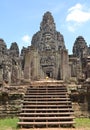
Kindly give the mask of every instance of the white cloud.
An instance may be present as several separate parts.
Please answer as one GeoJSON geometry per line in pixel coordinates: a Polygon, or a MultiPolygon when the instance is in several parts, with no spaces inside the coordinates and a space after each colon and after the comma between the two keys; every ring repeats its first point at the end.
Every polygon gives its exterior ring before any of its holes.
{"type": "Polygon", "coordinates": [[[31,37],[29,35],[25,35],[22,37],[22,41],[26,43],[30,43],[31,41],[31,37]]]}
{"type": "Polygon", "coordinates": [[[73,21],[78,23],[82,23],[86,22],[90,20],[90,11],[87,10],[86,12],[84,9],[84,5],[82,5],[78,3],[79,4],[77,4],[74,6],[68,9],[68,14],[66,18],[67,23],[68,22],[73,21]]]}
{"type": "Polygon", "coordinates": [[[76,5],[68,9],[68,14],[66,18],[67,26],[68,30],[72,32],[75,32],[79,27],[83,25],[83,23],[88,22],[86,21],[90,21],[90,9],[86,8],[84,5],[77,3],[76,5]]]}
{"type": "Polygon", "coordinates": [[[79,4],[77,4],[74,6],[68,9],[68,11],[78,10],[82,10],[82,5],[78,3],[79,4]]]}

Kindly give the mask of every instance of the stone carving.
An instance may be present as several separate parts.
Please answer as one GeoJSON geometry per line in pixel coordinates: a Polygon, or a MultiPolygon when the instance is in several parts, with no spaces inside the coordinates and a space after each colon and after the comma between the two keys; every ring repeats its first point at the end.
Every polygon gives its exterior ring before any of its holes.
{"type": "Polygon", "coordinates": [[[40,31],[35,34],[32,39],[32,43],[31,41],[32,46],[36,47],[39,51],[52,50],[58,50],[58,48],[62,47],[60,48],[65,49],[64,40],[62,34],[60,34],[60,33],[56,31],[56,28],[53,17],[50,12],[46,12],[43,17],[43,19],[40,25],[40,31]]]}
{"type": "Polygon", "coordinates": [[[89,51],[89,47],[88,47],[86,42],[82,36],[78,36],[75,41],[73,48],[73,53],[72,64],[73,68],[72,73],[76,72],[75,77],[81,78],[80,77],[82,78],[84,74],[84,78],[87,78],[87,72],[89,71],[87,71],[89,67],[87,68],[88,61],[89,51]],[[74,64],[73,60],[75,59],[77,60],[75,61],[80,61],[75,63],[77,64],[74,64]]]}
{"type": "MultiPolygon", "coordinates": [[[[9,83],[14,83],[12,79],[14,78],[14,81],[18,76],[19,78],[19,73],[18,75],[14,74],[17,73],[15,66],[16,68],[16,65],[19,69],[21,65],[20,60],[19,54],[19,50],[18,46],[16,42],[12,43],[10,49],[7,49],[7,47],[3,39],[0,39],[0,64],[1,68],[0,71],[1,69],[0,74],[0,80],[1,82],[1,78],[4,82],[9,83]]],[[[20,71],[19,70],[21,69],[17,70],[19,71],[18,74],[20,71]]]]}
{"type": "Polygon", "coordinates": [[[0,39],[0,56],[5,55],[7,52],[7,48],[6,44],[3,39],[0,39]]]}
{"type": "Polygon", "coordinates": [[[13,57],[19,57],[19,50],[18,46],[16,42],[14,42],[11,44],[10,51],[10,55],[13,57]]]}
{"type": "Polygon", "coordinates": [[[44,33],[51,33],[52,34],[53,33],[54,34],[56,30],[56,29],[53,17],[50,12],[46,12],[43,17],[43,19],[40,26],[40,30],[44,33]]]}
{"type": "Polygon", "coordinates": [[[74,56],[76,56],[80,58],[83,58],[88,55],[88,47],[86,42],[82,36],[78,36],[80,37],[77,37],[73,47],[73,52],[74,56]]]}
{"type": "Polygon", "coordinates": [[[53,56],[45,56],[41,58],[40,62],[42,66],[47,65],[55,65],[55,57],[53,56]]]}

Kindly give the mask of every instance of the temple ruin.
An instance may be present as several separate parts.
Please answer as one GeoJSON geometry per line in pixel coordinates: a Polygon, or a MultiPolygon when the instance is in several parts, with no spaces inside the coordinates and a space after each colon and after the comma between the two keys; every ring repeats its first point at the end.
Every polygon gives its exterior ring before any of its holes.
{"type": "Polygon", "coordinates": [[[13,109],[9,107],[11,107],[13,103],[13,98],[17,106],[13,113],[19,111],[22,106],[22,102],[18,102],[18,99],[22,100],[25,92],[26,92],[27,86],[33,81],[43,81],[46,79],[54,80],[58,81],[62,81],[66,84],[68,93],[70,98],[71,99],[73,108],[75,112],[75,116],[79,117],[83,116],[86,117],[90,117],[90,86],[89,88],[90,82],[90,48],[87,44],[83,36],[78,36],[75,41],[73,47],[73,52],[70,56],[67,49],[67,47],[66,49],[64,38],[62,34],[56,30],[56,27],[53,16],[50,12],[46,12],[43,16],[42,20],[40,24],[40,28],[39,31],[34,34],[32,38],[31,45],[27,47],[23,47],[20,54],[18,45],[16,42],[12,43],[9,49],[8,49],[6,44],[4,40],[0,38],[0,98],[4,100],[0,100],[0,117],[2,117],[4,113],[3,109],[5,104],[7,109],[4,111],[10,111],[5,114],[7,115],[14,115],[9,112],[13,109]]]}
{"type": "Polygon", "coordinates": [[[0,57],[1,55],[0,62],[0,72],[1,70],[0,77],[0,82],[4,81],[10,84],[15,84],[20,83],[20,82],[22,79],[33,80],[45,79],[47,76],[52,79],[68,81],[72,78],[76,79],[77,81],[81,76],[81,78],[84,77],[85,79],[89,78],[89,64],[90,48],[87,44],[85,40],[82,36],[79,36],[77,37],[73,46],[73,54],[71,55],[68,54],[68,50],[66,49],[63,35],[60,32],[56,31],[56,26],[52,15],[50,12],[46,12],[44,15],[40,25],[40,29],[37,33],[33,35],[31,43],[31,46],[26,47],[28,48],[23,47],[21,51],[21,55],[19,52],[19,48],[17,43],[16,42],[12,43],[9,49],[8,49],[6,44],[4,40],[2,39],[0,39],[0,57]]]}

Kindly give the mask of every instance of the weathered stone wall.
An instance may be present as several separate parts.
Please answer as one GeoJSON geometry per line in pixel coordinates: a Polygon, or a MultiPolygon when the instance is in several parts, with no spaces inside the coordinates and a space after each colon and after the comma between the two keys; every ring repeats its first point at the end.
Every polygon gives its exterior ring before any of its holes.
{"type": "Polygon", "coordinates": [[[87,87],[88,85],[83,83],[82,85],[78,84],[74,82],[70,82],[72,83],[68,84],[68,88],[67,86],[68,90],[68,92],[70,96],[72,103],[73,108],[75,117],[90,117],[90,107],[89,109],[90,102],[88,94],[89,96],[90,94],[90,93],[87,89],[87,87]]]}
{"type": "Polygon", "coordinates": [[[10,86],[6,87],[1,87],[0,90],[0,117],[4,118],[5,117],[9,117],[7,116],[13,117],[18,115],[21,109],[22,105],[23,97],[25,92],[27,88],[26,86],[10,86]]]}

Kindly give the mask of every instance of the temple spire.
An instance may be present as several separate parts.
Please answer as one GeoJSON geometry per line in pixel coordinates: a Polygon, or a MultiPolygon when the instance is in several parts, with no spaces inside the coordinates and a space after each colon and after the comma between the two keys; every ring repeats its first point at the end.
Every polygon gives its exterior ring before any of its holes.
{"type": "Polygon", "coordinates": [[[44,15],[42,21],[40,25],[40,30],[44,32],[51,33],[49,32],[53,33],[57,30],[56,29],[53,16],[52,15],[48,10],[44,15]]]}

